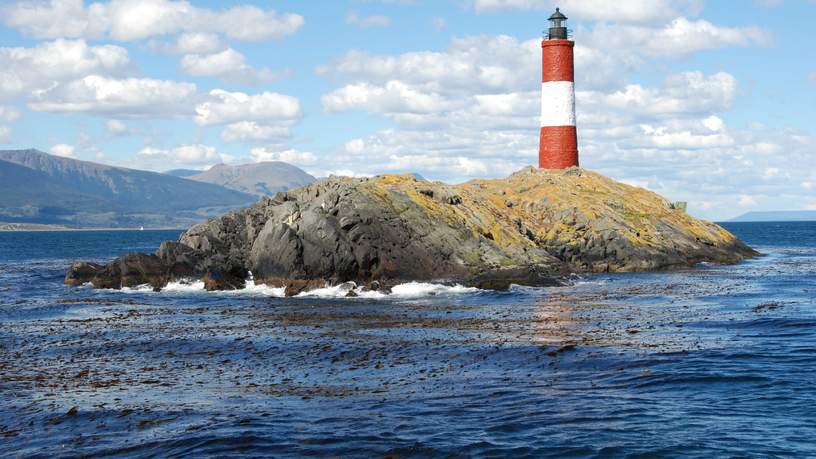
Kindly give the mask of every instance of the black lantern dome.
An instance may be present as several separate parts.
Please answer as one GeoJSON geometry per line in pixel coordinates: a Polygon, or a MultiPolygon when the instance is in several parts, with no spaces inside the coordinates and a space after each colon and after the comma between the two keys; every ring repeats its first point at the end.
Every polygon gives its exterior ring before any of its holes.
{"type": "Polygon", "coordinates": [[[560,8],[556,8],[556,11],[549,17],[550,25],[547,38],[551,40],[558,39],[568,39],[568,31],[565,23],[568,18],[564,14],[560,12],[560,8]]]}

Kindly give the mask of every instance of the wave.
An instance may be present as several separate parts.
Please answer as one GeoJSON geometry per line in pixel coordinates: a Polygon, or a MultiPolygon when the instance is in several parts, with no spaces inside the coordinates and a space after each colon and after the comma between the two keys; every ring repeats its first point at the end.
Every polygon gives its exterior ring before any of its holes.
{"type": "MultiPolygon", "coordinates": [[[[102,290],[126,293],[164,293],[178,294],[201,293],[207,293],[227,295],[249,295],[256,296],[285,297],[285,287],[272,287],[262,284],[257,284],[251,276],[246,280],[246,284],[243,289],[230,291],[223,291],[207,292],[203,280],[180,280],[169,283],[158,292],[156,292],[152,286],[145,284],[134,287],[124,287],[119,290],[111,289],[102,289],[102,290]]],[[[81,287],[86,287],[90,284],[86,284],[81,287]]]]}
{"type": "Polygon", "coordinates": [[[347,282],[339,285],[321,288],[301,293],[296,297],[340,298],[348,296],[371,299],[394,298],[407,299],[446,295],[475,294],[484,291],[477,288],[464,286],[459,284],[449,285],[420,282],[409,282],[394,286],[388,294],[377,291],[365,290],[363,286],[358,286],[353,282],[347,282]]]}
{"type": "MultiPolygon", "coordinates": [[[[396,285],[392,288],[390,293],[370,290],[353,282],[347,282],[342,284],[315,289],[299,293],[295,298],[346,298],[353,297],[365,299],[414,299],[435,296],[447,296],[469,294],[478,294],[486,291],[473,287],[467,287],[460,284],[449,285],[424,282],[410,282],[396,285]]],[[[262,284],[256,284],[250,273],[244,289],[229,291],[218,291],[210,292],[206,291],[203,280],[181,280],[168,283],[160,292],[154,291],[153,287],[147,284],[134,287],[124,287],[120,290],[103,290],[131,294],[200,294],[261,296],[281,298],[285,297],[285,287],[273,287],[262,284]]]]}

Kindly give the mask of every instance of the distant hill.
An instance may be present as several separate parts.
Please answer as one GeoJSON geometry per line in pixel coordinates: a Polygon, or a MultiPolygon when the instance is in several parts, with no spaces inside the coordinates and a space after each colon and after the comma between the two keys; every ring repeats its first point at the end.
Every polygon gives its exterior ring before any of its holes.
{"type": "Polygon", "coordinates": [[[256,200],[255,196],[207,183],[202,183],[158,173],[116,167],[55,156],[31,149],[0,151],[0,222],[19,223],[61,224],[73,227],[184,227],[227,210],[248,205],[256,200]]]}
{"type": "Polygon", "coordinates": [[[728,221],[737,222],[756,222],[779,221],[816,221],[816,211],[810,210],[802,210],[798,211],[762,211],[748,212],[728,221]]]}
{"type": "Polygon", "coordinates": [[[200,170],[188,169],[175,169],[169,170],[164,172],[164,174],[176,177],[185,178],[195,175],[199,174],[203,171],[200,170]]]}
{"type": "Polygon", "coordinates": [[[216,184],[235,190],[259,196],[268,195],[273,195],[278,192],[300,187],[316,181],[314,177],[299,168],[284,162],[273,161],[234,166],[222,164],[216,165],[206,171],[186,177],[191,180],[216,184]]]}

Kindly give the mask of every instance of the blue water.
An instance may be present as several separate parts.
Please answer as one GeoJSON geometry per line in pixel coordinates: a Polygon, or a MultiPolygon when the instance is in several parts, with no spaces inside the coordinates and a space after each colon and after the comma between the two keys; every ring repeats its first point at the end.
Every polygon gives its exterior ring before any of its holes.
{"type": "Polygon", "coordinates": [[[0,233],[0,457],[67,457],[96,455],[118,457],[390,456],[637,457],[816,457],[816,223],[735,223],[723,225],[765,255],[735,266],[704,265],[678,272],[581,276],[568,287],[539,289],[518,288],[506,293],[446,291],[380,299],[276,298],[257,292],[209,294],[189,288],[164,293],[99,291],[62,286],[62,277],[72,259],[107,260],[126,251],[153,251],[162,240],[178,238],[178,231],[0,233]]]}

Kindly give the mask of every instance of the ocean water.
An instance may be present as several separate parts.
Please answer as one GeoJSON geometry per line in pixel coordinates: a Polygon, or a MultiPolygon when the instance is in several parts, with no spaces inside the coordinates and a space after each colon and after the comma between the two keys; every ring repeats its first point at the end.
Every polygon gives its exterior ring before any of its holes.
{"type": "Polygon", "coordinates": [[[404,457],[816,457],[816,223],[733,223],[725,226],[764,255],[734,266],[703,265],[677,272],[575,276],[570,286],[555,288],[518,288],[502,293],[428,284],[405,284],[392,295],[343,298],[349,287],[322,289],[300,298],[281,298],[279,290],[253,285],[238,293],[204,293],[199,283],[178,283],[160,294],[144,289],[105,291],[63,286],[61,280],[73,259],[107,260],[127,251],[153,251],[162,240],[178,238],[178,231],[0,233],[0,457],[255,457],[259,456],[404,457]]]}

